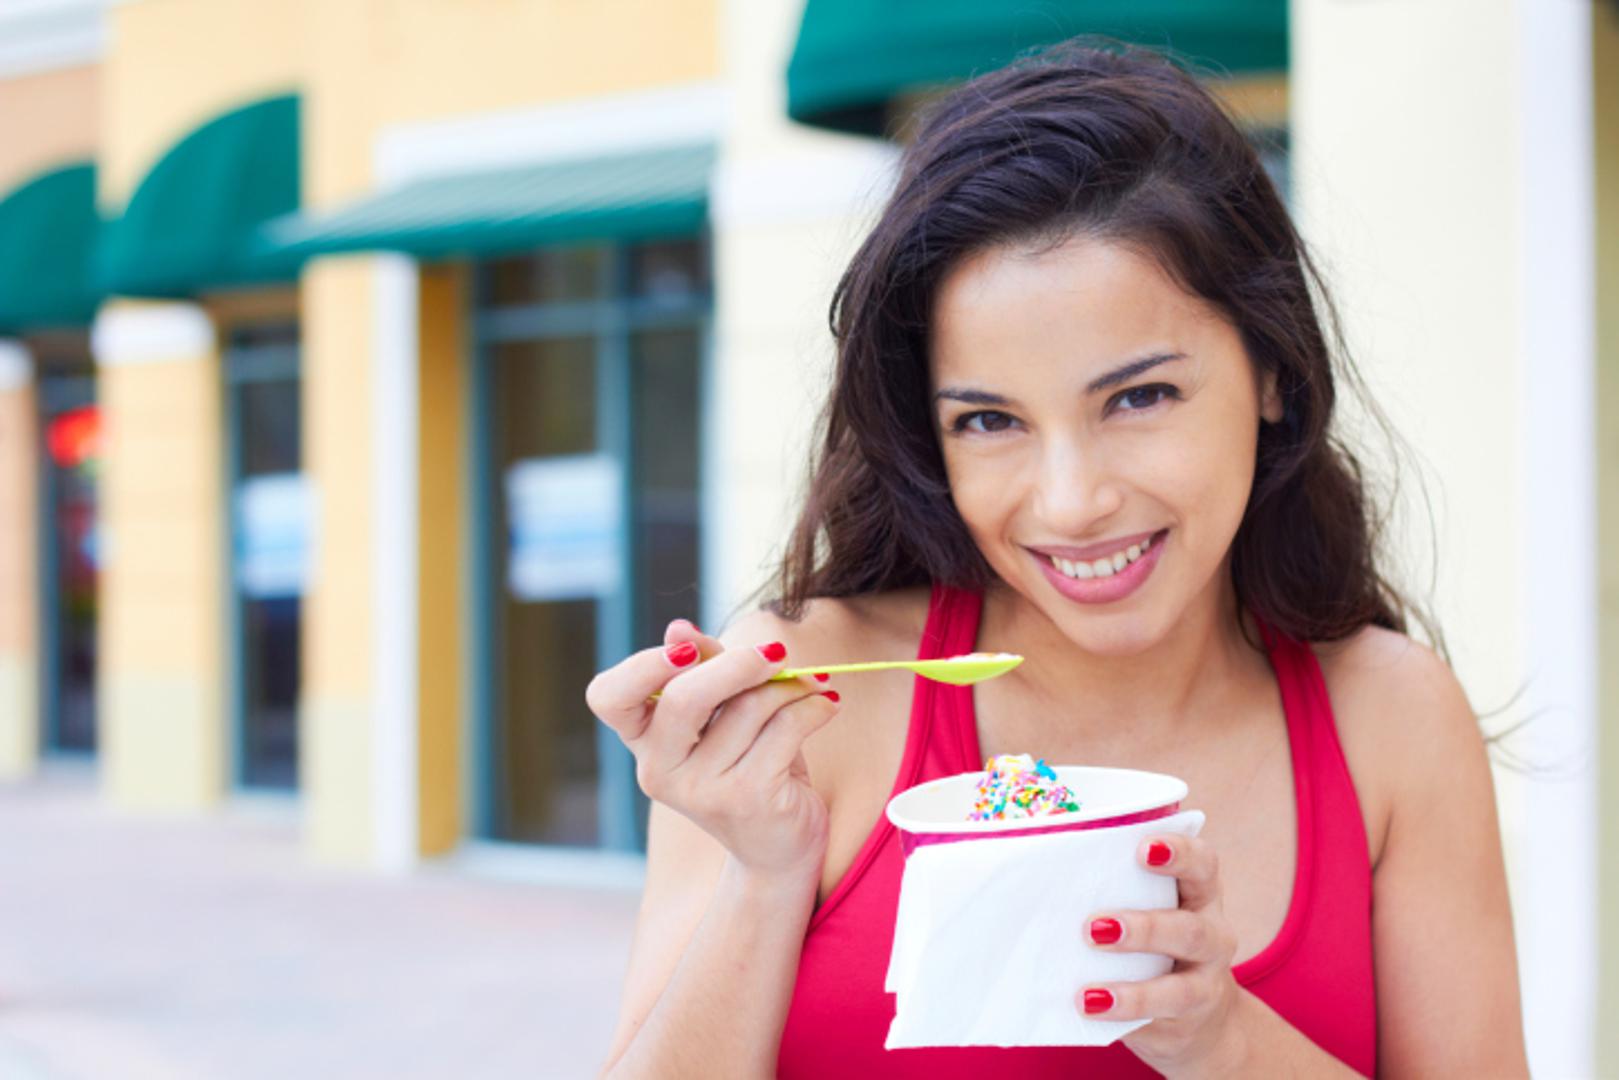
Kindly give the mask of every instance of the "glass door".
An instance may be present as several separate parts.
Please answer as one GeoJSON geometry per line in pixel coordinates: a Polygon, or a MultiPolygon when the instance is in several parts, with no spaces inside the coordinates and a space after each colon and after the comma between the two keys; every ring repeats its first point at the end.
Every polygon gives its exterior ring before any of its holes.
{"type": "Polygon", "coordinates": [[[300,680],[301,610],[308,560],[309,498],[301,466],[301,404],[296,327],[283,325],[238,330],[232,337],[226,360],[232,640],[234,644],[235,773],[238,784],[250,787],[293,789],[298,785],[297,709],[300,680]]]}
{"type": "Polygon", "coordinates": [[[598,761],[593,718],[582,706],[585,689],[594,672],[604,599],[621,586],[618,553],[620,482],[616,460],[600,446],[596,421],[597,369],[594,341],[586,336],[501,344],[492,349],[497,486],[494,560],[498,573],[495,745],[499,747],[494,778],[496,836],[507,840],[590,846],[599,842],[598,761]]]}
{"type": "Polygon", "coordinates": [[[584,705],[585,689],[596,671],[638,648],[659,642],[670,618],[698,618],[698,444],[709,300],[706,242],[695,238],[652,244],[552,249],[480,267],[478,409],[481,554],[478,591],[483,662],[480,833],[495,839],[579,847],[643,849],[646,804],[634,782],[632,757],[584,705]]]}

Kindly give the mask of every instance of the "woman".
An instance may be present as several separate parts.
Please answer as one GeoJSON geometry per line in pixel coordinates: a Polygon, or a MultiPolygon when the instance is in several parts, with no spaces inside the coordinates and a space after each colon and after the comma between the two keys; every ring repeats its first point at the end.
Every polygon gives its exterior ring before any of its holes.
{"type": "Polygon", "coordinates": [[[1315,271],[1273,187],[1244,138],[1196,80],[1149,51],[1072,43],[965,84],[932,107],[904,155],[895,192],[840,283],[832,308],[839,358],[808,498],[780,571],[778,599],[714,637],[677,620],[663,642],[597,675],[586,699],[633,751],[651,808],[646,891],[608,1076],[785,1076],[1478,1075],[1526,1075],[1509,909],[1486,750],[1465,695],[1442,657],[1404,635],[1409,606],[1380,574],[1372,509],[1353,458],[1329,437],[1335,371],[1307,283],[1315,271]],[[1137,857],[1179,883],[1179,910],[1074,912],[1074,937],[1049,947],[1152,951],[1175,958],[1171,973],[1143,983],[1073,987],[1076,1013],[1153,1021],[1109,1048],[881,1048],[894,1001],[882,991],[900,871],[899,845],[882,812],[892,791],[1018,751],[1057,761],[1150,769],[1183,777],[1208,822],[1201,838],[1149,837],[1137,857]],[[787,664],[974,651],[1023,653],[1017,671],[969,690],[908,679],[766,682],[787,664]]]}

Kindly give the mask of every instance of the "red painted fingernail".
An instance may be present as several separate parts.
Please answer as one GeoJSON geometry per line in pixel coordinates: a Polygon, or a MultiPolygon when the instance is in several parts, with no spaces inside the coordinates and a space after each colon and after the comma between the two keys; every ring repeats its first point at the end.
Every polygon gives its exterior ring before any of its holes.
{"type": "Polygon", "coordinates": [[[1169,864],[1173,856],[1173,850],[1170,845],[1162,841],[1153,841],[1149,846],[1147,854],[1147,862],[1149,866],[1160,867],[1169,864]]]}
{"type": "Polygon", "coordinates": [[[696,645],[691,642],[683,642],[666,647],[665,654],[670,663],[676,667],[687,667],[698,659],[699,651],[696,645]]]}
{"type": "Polygon", "coordinates": [[[824,673],[815,673],[813,677],[818,681],[823,682],[827,682],[831,678],[830,674],[824,673]]]}
{"type": "Polygon", "coordinates": [[[1122,938],[1122,925],[1118,920],[1111,918],[1099,918],[1092,920],[1090,927],[1090,935],[1093,942],[1103,945],[1109,945],[1117,943],[1122,938]]]}
{"type": "Polygon", "coordinates": [[[829,698],[831,701],[836,702],[840,701],[840,697],[837,691],[832,690],[829,690],[821,692],[822,696],[829,698]]]}
{"type": "Polygon", "coordinates": [[[1087,1015],[1104,1013],[1112,1009],[1114,1002],[1114,995],[1106,989],[1086,989],[1084,993],[1084,1010],[1087,1015]]]}
{"type": "Polygon", "coordinates": [[[783,660],[786,655],[786,648],[781,642],[773,642],[765,645],[756,646],[757,651],[768,661],[773,663],[783,660]]]}

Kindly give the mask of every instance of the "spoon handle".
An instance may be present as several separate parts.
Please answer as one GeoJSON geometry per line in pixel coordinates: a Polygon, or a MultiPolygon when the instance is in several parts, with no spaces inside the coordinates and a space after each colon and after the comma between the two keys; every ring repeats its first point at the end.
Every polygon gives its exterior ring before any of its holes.
{"type": "MultiPolygon", "coordinates": [[[[885,661],[877,662],[847,663],[813,667],[788,668],[771,676],[765,681],[786,681],[815,674],[832,674],[862,672],[903,668],[909,668],[917,661],[885,661]]],[[[657,691],[649,696],[648,700],[656,700],[660,695],[657,691]]]]}
{"type": "Polygon", "coordinates": [[[845,663],[816,667],[787,668],[771,677],[768,681],[783,681],[802,676],[818,674],[836,674],[908,668],[916,661],[884,661],[878,662],[845,663]]]}

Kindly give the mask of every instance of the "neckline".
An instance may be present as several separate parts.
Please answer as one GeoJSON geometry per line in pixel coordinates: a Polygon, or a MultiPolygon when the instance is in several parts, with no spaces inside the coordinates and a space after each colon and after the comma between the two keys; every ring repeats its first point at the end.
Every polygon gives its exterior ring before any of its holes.
{"type": "MultiPolygon", "coordinates": [[[[1284,920],[1276,935],[1254,955],[1232,966],[1233,975],[1241,985],[1250,985],[1271,974],[1287,957],[1301,940],[1313,898],[1315,837],[1314,800],[1311,781],[1309,703],[1300,666],[1306,658],[1296,652],[1309,646],[1292,641],[1270,626],[1257,612],[1253,612],[1281,696],[1289,742],[1296,826],[1293,884],[1284,920]]],[[[941,641],[957,630],[954,621],[971,622],[965,629],[966,651],[976,651],[982,612],[982,592],[935,584],[924,640],[935,633],[941,641]],[[933,627],[934,617],[941,617],[945,625],[933,627]]],[[[980,769],[983,758],[978,732],[974,686],[940,684],[933,688],[956,722],[951,725],[969,771],[980,769]]]]}

